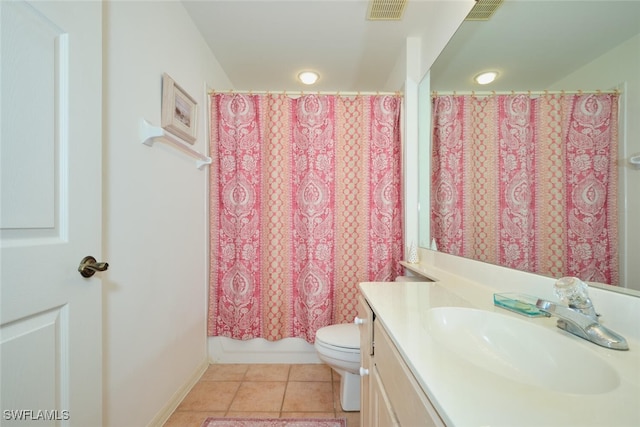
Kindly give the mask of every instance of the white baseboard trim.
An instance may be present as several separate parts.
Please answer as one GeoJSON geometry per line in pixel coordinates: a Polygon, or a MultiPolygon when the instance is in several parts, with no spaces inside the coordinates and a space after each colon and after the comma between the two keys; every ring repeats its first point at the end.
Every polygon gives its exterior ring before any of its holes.
{"type": "Polygon", "coordinates": [[[176,391],[165,407],[158,412],[158,413],[146,427],[159,427],[163,426],[196,383],[197,383],[209,366],[208,360],[203,360],[201,364],[196,369],[192,375],[182,387],[176,391]]]}
{"type": "Polygon", "coordinates": [[[268,363],[309,364],[318,363],[322,363],[318,357],[313,345],[300,338],[288,338],[277,341],[268,341],[261,338],[244,341],[231,339],[224,337],[208,337],[208,351],[210,363],[251,363],[249,364],[268,363]]]}

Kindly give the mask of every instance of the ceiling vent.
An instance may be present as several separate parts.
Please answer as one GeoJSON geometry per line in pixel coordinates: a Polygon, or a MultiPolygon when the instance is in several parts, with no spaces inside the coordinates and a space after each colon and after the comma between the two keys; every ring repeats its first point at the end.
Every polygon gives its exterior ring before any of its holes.
{"type": "Polygon", "coordinates": [[[488,20],[499,7],[503,2],[503,0],[476,0],[476,3],[471,10],[465,19],[467,21],[484,21],[488,20]]]}
{"type": "Polygon", "coordinates": [[[402,18],[405,7],[408,0],[370,0],[367,16],[367,20],[382,21],[388,21],[401,20],[402,18]]]}

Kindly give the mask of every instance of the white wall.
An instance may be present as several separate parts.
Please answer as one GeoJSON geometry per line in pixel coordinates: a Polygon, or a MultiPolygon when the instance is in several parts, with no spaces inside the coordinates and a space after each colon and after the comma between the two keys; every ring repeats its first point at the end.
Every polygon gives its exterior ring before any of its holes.
{"type": "Polygon", "coordinates": [[[418,156],[414,154],[419,152],[418,141],[419,128],[418,101],[419,94],[418,87],[421,76],[420,64],[422,39],[415,37],[409,37],[406,41],[406,61],[405,68],[403,134],[403,171],[404,213],[405,259],[407,258],[411,245],[418,245],[418,218],[419,206],[418,202],[419,188],[418,171],[419,167],[418,156]]]}
{"type": "Polygon", "coordinates": [[[161,74],[167,71],[198,103],[198,139],[193,147],[202,153],[207,151],[205,85],[228,88],[232,86],[180,2],[128,2],[114,1],[104,3],[104,231],[104,256],[111,266],[104,278],[104,426],[140,426],[159,423],[206,366],[207,264],[207,167],[198,171],[194,160],[166,145],[156,143],[152,148],[142,145],[137,132],[142,117],[159,126],[161,109],[161,74]]]}
{"type": "Polygon", "coordinates": [[[626,260],[621,255],[621,285],[633,289],[640,290],[640,265],[637,261],[637,255],[640,251],[640,222],[636,219],[640,217],[640,170],[632,169],[628,162],[629,155],[640,154],[640,87],[640,34],[615,48],[553,85],[552,89],[578,89],[591,90],[598,89],[607,90],[621,87],[623,91],[622,99],[624,104],[623,115],[621,119],[623,130],[620,135],[619,164],[618,170],[620,181],[624,183],[624,194],[621,198],[620,208],[621,220],[621,236],[624,240],[621,252],[627,255],[626,260]],[[634,236],[626,239],[625,236],[634,236]]]}

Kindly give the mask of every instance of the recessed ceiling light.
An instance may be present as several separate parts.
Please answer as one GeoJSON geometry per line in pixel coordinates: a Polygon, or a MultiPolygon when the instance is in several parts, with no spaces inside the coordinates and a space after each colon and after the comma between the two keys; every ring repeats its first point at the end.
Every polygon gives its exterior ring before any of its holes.
{"type": "Polygon", "coordinates": [[[485,72],[478,75],[474,78],[477,83],[483,85],[489,84],[490,83],[494,81],[498,74],[497,72],[492,71],[490,72],[485,72]]]}
{"type": "Polygon", "coordinates": [[[319,74],[315,72],[311,71],[305,71],[298,74],[298,78],[303,84],[310,85],[315,84],[319,77],[319,74]]]}

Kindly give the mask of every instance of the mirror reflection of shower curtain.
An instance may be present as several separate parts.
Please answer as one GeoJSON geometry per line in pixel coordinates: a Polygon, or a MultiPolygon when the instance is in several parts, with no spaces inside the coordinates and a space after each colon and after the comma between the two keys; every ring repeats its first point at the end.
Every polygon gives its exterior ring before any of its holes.
{"type": "Polygon", "coordinates": [[[586,280],[618,285],[617,180],[618,94],[549,94],[538,96],[517,94],[482,97],[468,96],[437,96],[433,98],[433,132],[431,218],[431,232],[440,251],[553,277],[574,276],[586,280]]]}
{"type": "Polygon", "coordinates": [[[208,332],[210,336],[224,336],[236,339],[264,338],[268,341],[297,336],[313,343],[317,328],[334,323],[351,323],[356,313],[357,283],[365,281],[392,281],[400,272],[403,252],[401,187],[400,96],[348,96],[306,95],[296,99],[283,95],[213,94],[211,98],[211,142],[210,195],[211,265],[208,332]]]}

